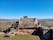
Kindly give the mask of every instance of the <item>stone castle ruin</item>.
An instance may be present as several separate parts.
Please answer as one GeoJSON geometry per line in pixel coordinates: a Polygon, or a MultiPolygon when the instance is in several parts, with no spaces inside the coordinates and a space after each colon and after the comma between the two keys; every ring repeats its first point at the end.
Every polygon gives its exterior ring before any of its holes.
{"type": "Polygon", "coordinates": [[[19,26],[24,28],[28,28],[35,27],[38,25],[38,20],[35,18],[28,18],[27,16],[23,16],[25,17],[19,19],[19,26]]]}
{"type": "MultiPolygon", "coordinates": [[[[24,34],[22,35],[27,34],[38,35],[39,36],[41,40],[49,40],[51,37],[51,40],[53,40],[53,29],[49,29],[44,35],[43,33],[44,27],[42,27],[38,20],[35,18],[28,18],[27,16],[23,16],[25,17],[19,19],[19,21],[17,21],[13,24],[12,25],[11,27],[5,30],[3,30],[3,32],[9,35],[10,34],[16,34],[14,35],[19,34],[24,34]],[[47,36],[47,37],[46,38],[46,36],[47,36]]],[[[46,29],[46,28],[45,27],[45,29],[46,29]]],[[[48,28],[47,27],[47,29],[48,29],[48,28]]]]}
{"type": "Polygon", "coordinates": [[[36,18],[28,18],[27,16],[24,16],[24,17],[19,19],[18,21],[16,21],[15,23],[13,23],[11,27],[8,28],[9,29],[3,30],[4,33],[7,33],[10,32],[12,30],[13,31],[14,29],[18,31],[19,30],[27,31],[27,32],[29,31],[30,32],[30,30],[32,30],[32,28],[34,28],[37,27],[38,24],[38,20],[36,18]],[[31,29],[30,29],[31,28],[31,29]]]}
{"type": "Polygon", "coordinates": [[[21,31],[21,34],[25,34],[23,33],[27,34],[30,33],[28,34],[32,34],[32,33],[34,30],[38,25],[38,20],[35,18],[28,18],[27,16],[23,16],[25,17],[19,19],[19,20],[12,24],[12,26],[7,29],[2,31],[3,32],[7,34],[11,33],[9,34],[13,33],[18,34],[20,34],[21,31]],[[14,33],[14,31],[15,31],[15,32],[14,33]]]}

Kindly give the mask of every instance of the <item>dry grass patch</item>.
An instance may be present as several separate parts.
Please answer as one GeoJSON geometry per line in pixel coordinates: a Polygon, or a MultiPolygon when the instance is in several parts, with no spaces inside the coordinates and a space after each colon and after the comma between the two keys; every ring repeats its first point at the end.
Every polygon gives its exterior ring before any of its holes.
{"type": "Polygon", "coordinates": [[[41,39],[37,36],[29,35],[17,35],[13,37],[4,37],[4,35],[0,35],[0,40],[39,40],[41,39]]]}

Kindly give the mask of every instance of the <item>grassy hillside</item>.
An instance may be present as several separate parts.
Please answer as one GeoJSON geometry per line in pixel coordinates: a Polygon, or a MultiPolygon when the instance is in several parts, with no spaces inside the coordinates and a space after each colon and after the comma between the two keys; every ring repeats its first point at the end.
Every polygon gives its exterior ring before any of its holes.
{"type": "Polygon", "coordinates": [[[0,30],[3,30],[9,28],[7,27],[11,27],[11,25],[15,22],[13,21],[0,21],[0,30]]]}
{"type": "Polygon", "coordinates": [[[45,21],[44,24],[47,25],[53,25],[53,21],[45,21]]]}
{"type": "Polygon", "coordinates": [[[0,40],[39,40],[41,39],[37,36],[29,35],[17,35],[13,37],[3,37],[3,35],[0,35],[0,40]]]}

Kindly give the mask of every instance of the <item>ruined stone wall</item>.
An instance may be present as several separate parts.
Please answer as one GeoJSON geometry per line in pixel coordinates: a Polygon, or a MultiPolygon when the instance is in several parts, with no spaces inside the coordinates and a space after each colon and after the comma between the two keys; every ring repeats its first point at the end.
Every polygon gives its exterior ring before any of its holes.
{"type": "Polygon", "coordinates": [[[33,27],[38,24],[38,20],[35,18],[21,18],[19,21],[19,26],[22,27],[33,27]]]}

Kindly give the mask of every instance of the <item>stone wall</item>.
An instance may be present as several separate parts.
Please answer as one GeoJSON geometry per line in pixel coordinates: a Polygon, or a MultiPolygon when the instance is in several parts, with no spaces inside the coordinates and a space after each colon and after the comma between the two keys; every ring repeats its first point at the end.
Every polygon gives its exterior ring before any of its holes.
{"type": "Polygon", "coordinates": [[[26,17],[28,18],[20,18],[19,22],[19,26],[22,27],[33,27],[38,24],[38,20],[35,18],[30,18],[26,17]]]}

